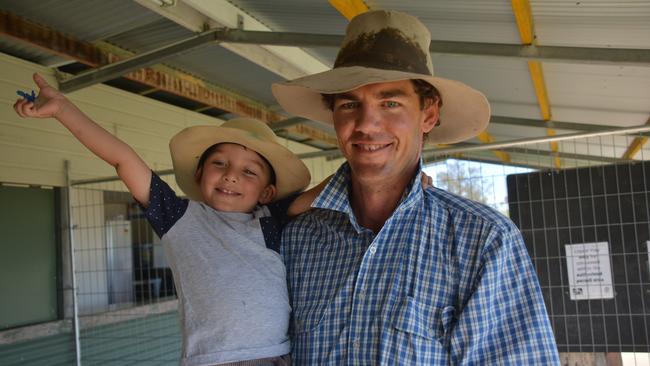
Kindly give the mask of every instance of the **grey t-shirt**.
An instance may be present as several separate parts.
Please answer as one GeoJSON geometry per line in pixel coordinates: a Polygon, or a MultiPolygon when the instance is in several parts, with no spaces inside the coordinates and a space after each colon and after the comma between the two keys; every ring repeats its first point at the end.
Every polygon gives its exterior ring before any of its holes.
{"type": "Polygon", "coordinates": [[[220,212],[202,203],[179,198],[167,184],[153,173],[150,191],[150,202],[145,214],[155,231],[161,238],[167,259],[170,264],[179,298],[179,310],[183,339],[181,365],[206,365],[278,356],[290,353],[290,342],[287,334],[290,314],[290,306],[287,292],[285,267],[279,254],[274,250],[279,242],[281,227],[286,220],[278,215],[271,216],[271,210],[286,213],[287,202],[271,206],[257,207],[253,213],[220,212]]]}

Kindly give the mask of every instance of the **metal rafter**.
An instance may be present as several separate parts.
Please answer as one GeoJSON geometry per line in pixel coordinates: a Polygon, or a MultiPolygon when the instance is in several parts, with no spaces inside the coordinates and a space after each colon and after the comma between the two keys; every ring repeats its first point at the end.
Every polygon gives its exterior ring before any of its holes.
{"type": "Polygon", "coordinates": [[[330,5],[331,5],[342,15],[349,21],[356,16],[369,10],[368,6],[361,0],[329,0],[330,5]]]}
{"type": "MultiPolygon", "coordinates": [[[[139,55],[115,65],[108,65],[98,70],[92,70],[65,82],[66,89],[74,90],[122,75],[127,70],[132,70],[159,62],[168,57],[181,53],[209,42],[220,42],[308,47],[306,46],[316,46],[339,47],[343,36],[333,35],[280,32],[247,31],[225,28],[221,28],[207,31],[182,41],[148,52],[139,55]]],[[[570,61],[577,61],[587,63],[602,62],[650,64],[650,50],[596,49],[560,47],[523,46],[513,45],[460,42],[432,41],[430,52],[466,55],[516,57],[527,59],[548,59],[570,61]]]]}
{"type": "MultiPolygon", "coordinates": [[[[528,0],[512,0],[511,2],[514,15],[517,23],[522,45],[532,45],[536,43],[535,38],[534,23],[530,4],[528,0]]],[[[541,61],[529,60],[528,65],[529,71],[539,106],[541,115],[543,120],[548,121],[552,119],[551,108],[542,67],[541,61]]],[[[557,153],[559,149],[557,142],[551,142],[550,147],[552,152],[557,153]]],[[[561,167],[561,158],[556,154],[554,161],[556,169],[561,167]]],[[[553,136],[557,133],[551,128],[546,128],[547,136],[553,136]]]]}
{"type": "MultiPolygon", "coordinates": [[[[643,147],[648,141],[648,137],[643,136],[641,137],[636,137],[632,142],[623,155],[622,159],[630,160],[634,159],[634,157],[643,147]]],[[[649,117],[645,125],[650,125],[650,119],[649,117]]]]}

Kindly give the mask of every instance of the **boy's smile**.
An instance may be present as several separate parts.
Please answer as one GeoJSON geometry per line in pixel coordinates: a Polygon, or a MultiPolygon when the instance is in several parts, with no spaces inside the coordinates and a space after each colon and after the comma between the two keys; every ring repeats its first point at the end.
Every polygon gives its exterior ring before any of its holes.
{"type": "Polygon", "coordinates": [[[265,204],[271,201],[275,195],[276,189],[274,185],[270,183],[271,168],[263,158],[254,151],[250,150],[243,146],[231,143],[223,143],[216,146],[214,150],[205,160],[202,167],[197,172],[197,180],[201,189],[203,202],[217,210],[231,212],[251,212],[257,204],[265,204]]]}

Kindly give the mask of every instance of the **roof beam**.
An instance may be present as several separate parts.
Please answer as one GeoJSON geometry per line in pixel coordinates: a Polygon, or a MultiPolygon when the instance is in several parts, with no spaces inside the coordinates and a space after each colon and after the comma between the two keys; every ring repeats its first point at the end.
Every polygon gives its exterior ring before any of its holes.
{"type": "Polygon", "coordinates": [[[217,30],[211,30],[199,34],[187,39],[180,41],[146,52],[90,70],[60,81],[60,90],[65,93],[69,93],[95,84],[114,79],[131,72],[159,63],[168,58],[214,41],[217,30]]]}
{"type": "MultiPolygon", "coordinates": [[[[535,44],[535,38],[534,23],[532,15],[532,11],[528,0],[512,0],[511,2],[513,11],[520,35],[521,43],[525,45],[535,44]]],[[[534,60],[528,60],[529,71],[542,117],[543,121],[548,121],[552,119],[551,108],[541,62],[534,60]]],[[[557,153],[559,148],[557,142],[550,142],[551,151],[557,153]]],[[[554,162],[556,168],[561,168],[561,159],[556,155],[554,162]]],[[[547,127],[546,131],[548,136],[554,136],[556,132],[552,129],[547,127]]]]}
{"type": "MultiPolygon", "coordinates": [[[[323,46],[339,46],[342,37],[338,36],[292,33],[284,33],[257,31],[245,31],[234,29],[223,28],[210,30],[181,41],[135,56],[130,59],[81,74],[71,80],[67,80],[63,86],[68,92],[74,90],[119,76],[123,73],[156,63],[166,58],[212,41],[238,43],[285,45],[294,45],[305,46],[317,44],[323,46]]],[[[627,50],[637,55],[627,61],[637,61],[650,64],[650,50],[627,50]]],[[[484,47],[490,44],[480,44],[479,49],[487,51],[487,55],[498,56],[495,52],[484,47]]],[[[455,53],[463,47],[453,49],[446,46],[443,53],[455,53]]],[[[498,45],[497,47],[515,48],[520,47],[536,47],[532,46],[498,45]]],[[[597,62],[599,58],[585,58],[585,62],[597,62]]],[[[602,51],[606,53],[610,51],[622,51],[614,49],[593,49],[602,51]]],[[[530,57],[533,52],[518,56],[522,57],[530,57]]],[[[441,42],[448,44],[460,44],[464,42],[441,42]]],[[[626,62],[621,59],[616,62],[626,62]]],[[[431,48],[435,48],[433,42],[431,48]]],[[[618,58],[612,57],[613,61],[618,58]]]]}
{"type": "MultiPolygon", "coordinates": [[[[128,79],[150,87],[201,103],[205,105],[239,115],[258,119],[268,123],[274,129],[273,123],[285,119],[282,115],[259,103],[206,82],[197,80],[192,76],[176,70],[173,74],[153,68],[143,68],[122,76],[128,79]]],[[[120,56],[96,46],[6,12],[0,10],[0,33],[18,40],[35,46],[58,55],[95,67],[119,60],[120,56]]],[[[285,126],[281,129],[288,132],[307,136],[312,139],[317,139],[333,146],[337,146],[336,138],[312,127],[301,125],[295,126],[285,126]]]]}
{"type": "MultiPolygon", "coordinates": [[[[644,49],[599,48],[579,47],[521,45],[489,43],[443,41],[432,40],[430,47],[432,53],[518,58],[548,61],[560,61],[584,63],[625,64],[650,64],[650,50],[644,49]]],[[[288,32],[268,32],[231,30],[220,36],[222,42],[311,47],[339,47],[343,39],[342,35],[315,34],[288,32]]]]}
{"type": "MultiPolygon", "coordinates": [[[[482,143],[487,144],[495,142],[495,141],[494,137],[485,131],[484,131],[477,135],[477,139],[482,142],[482,143]]],[[[507,163],[511,161],[511,159],[510,155],[506,152],[502,150],[494,150],[493,153],[502,161],[507,163]]]]}
{"type": "MultiPolygon", "coordinates": [[[[643,147],[648,141],[648,137],[643,136],[645,137],[636,137],[632,142],[625,152],[622,157],[623,159],[630,160],[634,159],[634,157],[643,147]]],[[[646,125],[650,125],[650,118],[646,121],[646,125]]]]}
{"type": "Polygon", "coordinates": [[[367,6],[363,0],[329,0],[330,5],[331,5],[342,15],[349,21],[356,16],[369,10],[368,6],[367,6]]]}

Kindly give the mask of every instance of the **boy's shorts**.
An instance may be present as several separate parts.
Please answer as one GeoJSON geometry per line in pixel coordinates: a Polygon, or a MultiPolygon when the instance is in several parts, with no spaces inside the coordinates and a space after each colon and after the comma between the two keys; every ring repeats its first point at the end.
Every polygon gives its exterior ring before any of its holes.
{"type": "Polygon", "coordinates": [[[241,361],[223,364],[219,364],[218,366],[291,366],[291,359],[290,354],[286,354],[286,355],[275,357],[260,359],[241,361]]]}

